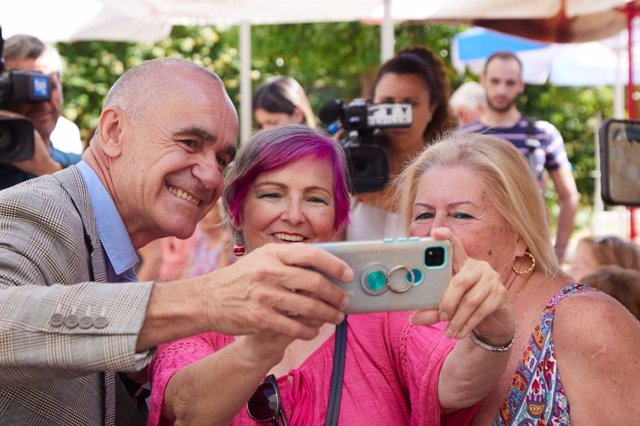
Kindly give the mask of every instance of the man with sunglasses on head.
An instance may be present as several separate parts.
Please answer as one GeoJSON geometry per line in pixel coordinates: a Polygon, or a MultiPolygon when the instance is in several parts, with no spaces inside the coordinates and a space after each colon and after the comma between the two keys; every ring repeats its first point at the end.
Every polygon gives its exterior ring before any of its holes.
{"type": "Polygon", "coordinates": [[[121,76],[107,95],[96,131],[80,163],[50,175],[39,177],[0,191],[0,424],[93,425],[145,424],[132,402],[139,392],[128,393],[118,372],[136,372],[146,368],[158,344],[206,331],[237,335],[272,332],[307,340],[316,335],[320,323],[341,323],[348,296],[327,278],[350,281],[354,274],[344,262],[316,247],[279,245],[257,250],[229,266],[198,277],[167,282],[135,282],[136,250],[157,238],[174,236],[185,239],[193,233],[198,222],[209,212],[223,191],[223,171],[235,156],[238,123],[236,111],[219,77],[205,68],[179,58],[144,62],[121,76]],[[293,282],[299,293],[289,290],[293,282]]]}
{"type": "Polygon", "coordinates": [[[10,163],[0,163],[0,190],[41,175],[50,174],[76,163],[80,161],[80,155],[62,151],[54,147],[51,139],[61,117],[61,109],[63,101],[61,74],[62,64],[60,56],[54,47],[44,43],[36,37],[25,35],[16,35],[7,39],[4,43],[3,56],[6,71],[15,70],[34,71],[42,73],[48,76],[51,82],[51,97],[49,101],[11,105],[7,107],[12,115],[22,116],[30,120],[34,125],[35,152],[32,158],[28,160],[10,163]]]}

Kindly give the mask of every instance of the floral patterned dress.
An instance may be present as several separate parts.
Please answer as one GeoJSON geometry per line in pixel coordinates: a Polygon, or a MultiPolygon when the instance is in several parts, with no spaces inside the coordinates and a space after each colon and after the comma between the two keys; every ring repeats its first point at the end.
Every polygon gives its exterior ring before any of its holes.
{"type": "Polygon", "coordinates": [[[557,304],[565,297],[594,290],[589,286],[581,284],[571,284],[564,288],[550,299],[541,316],[540,323],[535,327],[517,368],[510,387],[502,404],[500,411],[493,422],[493,426],[504,425],[570,425],[570,408],[563,385],[560,378],[556,357],[553,330],[553,322],[557,304]]]}

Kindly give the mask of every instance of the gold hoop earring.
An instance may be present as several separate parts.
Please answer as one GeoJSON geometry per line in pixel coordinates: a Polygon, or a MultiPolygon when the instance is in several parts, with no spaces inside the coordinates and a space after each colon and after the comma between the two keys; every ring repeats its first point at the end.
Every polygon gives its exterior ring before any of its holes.
{"type": "Polygon", "coordinates": [[[512,267],[512,269],[516,274],[521,275],[526,275],[532,272],[535,268],[536,264],[536,260],[532,253],[526,251],[523,253],[529,257],[531,261],[531,265],[527,270],[523,271],[517,270],[515,266],[515,263],[512,267]]]}

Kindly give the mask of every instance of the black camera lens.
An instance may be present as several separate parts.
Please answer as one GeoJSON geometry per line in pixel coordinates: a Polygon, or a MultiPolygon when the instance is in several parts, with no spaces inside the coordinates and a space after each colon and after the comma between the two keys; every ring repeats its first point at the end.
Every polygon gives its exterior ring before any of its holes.
{"type": "Polygon", "coordinates": [[[11,129],[7,126],[1,123],[0,124],[0,152],[10,150],[11,144],[11,129]]]}
{"type": "Polygon", "coordinates": [[[430,247],[425,250],[424,264],[425,262],[426,267],[430,267],[430,268],[443,266],[445,262],[445,257],[446,253],[444,247],[430,247]]]}
{"type": "Polygon", "coordinates": [[[357,158],[351,158],[351,174],[354,176],[368,176],[370,173],[370,164],[367,159],[361,158],[355,157],[357,158]]]}
{"type": "Polygon", "coordinates": [[[8,162],[29,160],[34,153],[33,124],[30,120],[23,118],[6,117],[0,116],[0,164],[8,162]]]}

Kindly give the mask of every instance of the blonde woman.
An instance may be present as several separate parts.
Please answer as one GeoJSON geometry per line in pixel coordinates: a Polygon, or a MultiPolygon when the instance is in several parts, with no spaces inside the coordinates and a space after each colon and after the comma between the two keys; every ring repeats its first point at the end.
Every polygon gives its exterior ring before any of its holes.
{"type": "MultiPolygon", "coordinates": [[[[467,256],[497,272],[512,304],[520,330],[513,347],[507,367],[498,384],[481,403],[474,422],[481,425],[540,424],[635,424],[640,416],[640,368],[637,355],[640,351],[640,325],[616,300],[587,286],[577,284],[561,270],[552,245],[542,197],[522,155],[511,144],[491,136],[476,134],[461,134],[448,137],[424,150],[403,172],[401,181],[403,217],[410,235],[460,239],[467,256]]],[[[475,291],[468,291],[464,297],[473,299],[479,296],[475,291]]]]}

